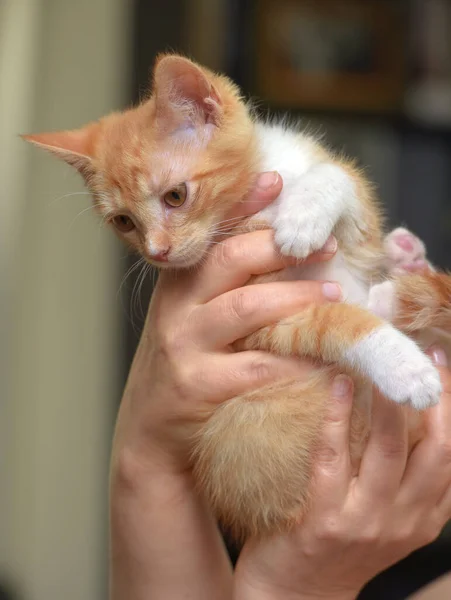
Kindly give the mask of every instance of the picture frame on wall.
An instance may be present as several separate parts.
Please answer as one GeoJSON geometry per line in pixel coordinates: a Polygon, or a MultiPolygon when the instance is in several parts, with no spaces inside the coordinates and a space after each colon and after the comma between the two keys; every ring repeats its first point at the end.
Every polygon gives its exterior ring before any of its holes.
{"type": "Polygon", "coordinates": [[[256,0],[257,13],[255,37],[255,77],[256,93],[272,104],[282,108],[295,108],[313,110],[344,110],[364,112],[396,112],[402,110],[405,81],[405,28],[399,2],[379,0],[279,0],[256,0]]]}

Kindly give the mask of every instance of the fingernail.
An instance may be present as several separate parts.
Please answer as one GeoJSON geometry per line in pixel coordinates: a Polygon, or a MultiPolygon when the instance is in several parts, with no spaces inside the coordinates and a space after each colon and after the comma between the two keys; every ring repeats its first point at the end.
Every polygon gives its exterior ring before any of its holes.
{"type": "Polygon", "coordinates": [[[323,283],[322,289],[324,297],[332,301],[336,301],[341,300],[342,296],[342,292],[341,288],[338,284],[330,282],[323,283]]]}
{"type": "Polygon", "coordinates": [[[348,376],[344,375],[339,375],[334,379],[332,387],[332,394],[334,398],[344,398],[349,396],[351,392],[352,388],[352,381],[348,376]]]}
{"type": "Polygon", "coordinates": [[[267,172],[263,173],[258,177],[256,187],[262,190],[266,190],[274,186],[277,182],[279,178],[278,172],[267,172]]]}
{"type": "Polygon", "coordinates": [[[322,247],[322,252],[327,253],[334,253],[337,249],[337,241],[335,237],[331,235],[327,241],[323,248],[322,247]]]}
{"type": "Polygon", "coordinates": [[[430,351],[431,352],[434,363],[438,365],[438,366],[442,366],[446,367],[447,365],[447,358],[446,354],[442,348],[434,346],[430,351]]]}

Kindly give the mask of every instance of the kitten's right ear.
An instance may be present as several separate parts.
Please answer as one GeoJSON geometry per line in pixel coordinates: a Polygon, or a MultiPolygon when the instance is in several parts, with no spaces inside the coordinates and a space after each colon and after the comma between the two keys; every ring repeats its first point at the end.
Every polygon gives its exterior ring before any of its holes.
{"type": "Polygon", "coordinates": [[[153,88],[157,109],[157,117],[168,127],[196,127],[208,124],[219,125],[222,117],[223,108],[220,96],[214,85],[212,74],[197,65],[188,59],[177,55],[165,55],[158,59],[155,67],[153,88]]]}
{"type": "Polygon", "coordinates": [[[94,155],[94,148],[93,141],[95,124],[75,130],[61,131],[45,133],[25,135],[20,136],[25,140],[53,154],[75,168],[86,178],[92,173],[92,159],[94,155]]]}

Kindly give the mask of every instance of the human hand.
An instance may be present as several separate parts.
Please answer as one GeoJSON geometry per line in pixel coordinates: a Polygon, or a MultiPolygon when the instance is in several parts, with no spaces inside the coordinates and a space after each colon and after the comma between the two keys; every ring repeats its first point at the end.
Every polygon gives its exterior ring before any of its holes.
{"type": "MultiPolygon", "coordinates": [[[[189,465],[190,445],[194,433],[220,403],[247,391],[281,378],[302,377],[311,365],[294,358],[282,358],[262,352],[232,352],[232,343],[258,329],[300,310],[307,303],[318,303],[335,298],[325,295],[330,288],[319,282],[293,281],[244,286],[253,275],[278,270],[295,263],[294,259],[281,256],[273,242],[273,232],[266,230],[231,237],[212,247],[204,264],[195,271],[162,272],[154,293],[141,339],[124,394],[119,415],[114,444],[113,465],[128,456],[142,465],[150,461],[164,463],[164,470],[184,471],[189,465]]],[[[242,214],[255,212],[278,196],[283,184],[279,177],[268,187],[257,186],[248,202],[237,208],[242,214]]],[[[332,247],[309,257],[308,261],[330,260],[336,249],[336,242],[332,239],[332,247]]]]}
{"type": "Polygon", "coordinates": [[[418,548],[434,540],[451,516],[451,373],[445,367],[446,359],[439,349],[431,353],[441,373],[443,392],[440,404],[424,413],[425,435],[408,456],[407,433],[407,412],[402,408],[379,397],[375,398],[372,429],[358,475],[352,476],[349,453],[349,429],[352,400],[351,387],[340,396],[337,389],[331,402],[321,448],[315,468],[312,506],[302,523],[289,534],[276,536],[263,540],[251,540],[245,545],[236,569],[235,586],[237,600],[279,600],[324,599],[347,600],[356,598],[361,588],[377,574],[418,548]]]}
{"type": "MultiPolygon", "coordinates": [[[[234,237],[213,246],[205,262],[196,271],[171,273],[167,271],[162,272],[150,306],[145,326],[122,399],[113,444],[110,498],[110,552],[111,598],[115,600],[161,598],[230,599],[233,582],[231,566],[215,521],[207,505],[195,488],[189,469],[190,444],[193,435],[218,404],[246,391],[282,377],[302,377],[311,366],[296,359],[281,358],[262,352],[233,352],[231,346],[234,341],[263,326],[295,312],[307,302],[322,302],[325,292],[320,282],[289,282],[243,286],[254,274],[280,269],[294,261],[279,256],[269,230],[234,237]]],[[[230,218],[255,213],[279,195],[283,182],[274,178],[268,187],[257,186],[246,203],[240,204],[230,218]]],[[[335,252],[333,248],[308,259],[317,261],[330,259],[335,252]]]]}

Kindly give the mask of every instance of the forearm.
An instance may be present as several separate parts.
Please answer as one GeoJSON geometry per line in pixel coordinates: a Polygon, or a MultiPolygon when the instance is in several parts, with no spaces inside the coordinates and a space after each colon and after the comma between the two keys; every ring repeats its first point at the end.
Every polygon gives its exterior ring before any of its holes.
{"type": "Polygon", "coordinates": [[[112,466],[110,512],[111,541],[110,570],[111,600],[148,600],[155,597],[162,600],[180,598],[198,600],[225,599],[229,600],[232,596],[232,570],[217,525],[203,501],[195,492],[191,477],[161,472],[160,468],[142,473],[126,464],[121,456],[112,466]]]}

